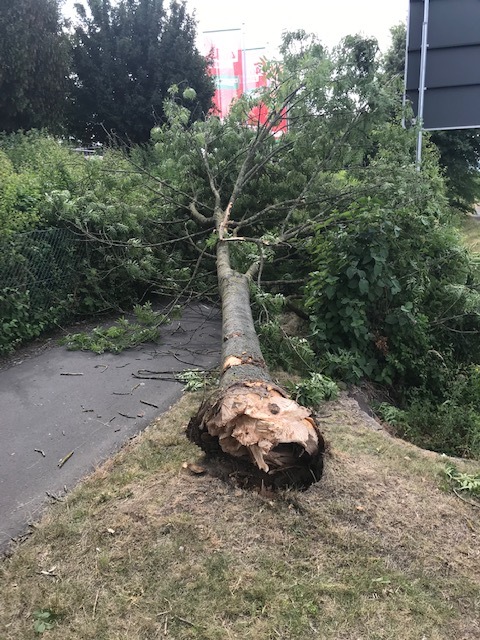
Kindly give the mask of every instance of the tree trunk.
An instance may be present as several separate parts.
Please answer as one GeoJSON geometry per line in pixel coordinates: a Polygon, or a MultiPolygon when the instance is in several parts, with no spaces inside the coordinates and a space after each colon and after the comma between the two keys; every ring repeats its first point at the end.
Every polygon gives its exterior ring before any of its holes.
{"type": "Polygon", "coordinates": [[[251,312],[248,278],[230,268],[228,248],[226,243],[220,241],[217,247],[217,271],[222,304],[222,367],[219,391],[204,403],[188,425],[187,436],[209,454],[223,454],[249,466],[252,478],[259,479],[267,486],[308,486],[320,479],[323,467],[324,440],[310,411],[289,398],[285,391],[273,383],[262,355],[251,312]]]}

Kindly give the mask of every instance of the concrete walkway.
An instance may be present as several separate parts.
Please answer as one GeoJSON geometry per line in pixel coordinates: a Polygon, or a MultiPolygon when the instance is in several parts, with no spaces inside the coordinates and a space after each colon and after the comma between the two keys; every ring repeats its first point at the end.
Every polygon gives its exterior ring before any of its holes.
{"type": "Polygon", "coordinates": [[[69,352],[63,347],[55,345],[22,360],[16,359],[0,370],[0,551],[5,551],[9,541],[25,532],[28,523],[37,520],[49,495],[60,496],[119,448],[126,441],[145,427],[158,415],[168,409],[181,394],[183,386],[168,375],[148,372],[174,372],[195,368],[212,368],[218,364],[221,344],[220,315],[218,311],[203,305],[187,307],[181,319],[163,328],[161,343],[130,350],[118,355],[69,352]],[[147,377],[169,377],[164,381],[147,377]]]}

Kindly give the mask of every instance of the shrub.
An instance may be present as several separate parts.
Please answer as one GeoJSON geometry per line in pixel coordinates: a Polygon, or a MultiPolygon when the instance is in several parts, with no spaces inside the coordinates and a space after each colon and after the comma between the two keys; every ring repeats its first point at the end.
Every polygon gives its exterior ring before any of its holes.
{"type": "Polygon", "coordinates": [[[480,498],[480,472],[475,474],[469,474],[460,472],[454,464],[448,464],[445,469],[445,474],[454,489],[457,493],[461,491],[472,496],[480,498]]]}
{"type": "Polygon", "coordinates": [[[392,210],[371,198],[353,205],[336,228],[319,229],[311,246],[311,256],[314,268],[307,290],[307,306],[310,310],[316,350],[327,374],[337,374],[354,383],[364,378],[388,385],[408,415],[405,433],[421,444],[459,455],[471,455],[477,450],[480,433],[480,405],[474,400],[476,384],[472,366],[480,362],[480,296],[478,292],[478,276],[469,255],[460,245],[452,228],[437,216],[403,208],[392,210]]]}
{"type": "Polygon", "coordinates": [[[293,385],[291,389],[293,397],[299,404],[312,407],[316,407],[326,401],[334,400],[338,397],[339,389],[336,383],[328,377],[316,372],[310,374],[309,378],[293,385]]]}
{"type": "MultiPolygon", "coordinates": [[[[164,241],[166,232],[162,223],[165,218],[178,216],[174,207],[159,206],[155,190],[145,188],[145,178],[134,169],[123,154],[114,150],[105,153],[103,158],[86,159],[73,154],[65,145],[39,132],[0,136],[0,315],[3,325],[0,353],[7,353],[20,343],[33,337],[70,315],[130,307],[151,291],[178,294],[191,278],[190,264],[180,264],[186,250],[164,241]],[[68,233],[71,242],[55,242],[68,233]]],[[[167,228],[174,234],[177,230],[171,223],[167,228]]],[[[198,279],[207,287],[208,280],[198,279]]]]}
{"type": "Polygon", "coordinates": [[[419,445],[454,456],[480,457],[480,368],[476,365],[462,370],[458,368],[450,370],[450,378],[445,381],[442,399],[435,396],[426,388],[405,390],[405,422],[399,433],[419,445]]]}

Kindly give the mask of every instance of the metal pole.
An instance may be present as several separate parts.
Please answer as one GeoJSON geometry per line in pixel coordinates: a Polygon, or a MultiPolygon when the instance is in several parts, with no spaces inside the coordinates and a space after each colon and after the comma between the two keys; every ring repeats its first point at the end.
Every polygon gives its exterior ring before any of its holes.
{"type": "Polygon", "coordinates": [[[245,28],[245,23],[242,23],[242,40],[241,45],[242,49],[241,54],[242,58],[241,62],[242,66],[242,75],[243,93],[246,94],[247,92],[247,80],[246,57],[246,47],[245,43],[246,39],[245,28]]]}
{"type": "Polygon", "coordinates": [[[421,52],[420,71],[419,88],[418,111],[417,117],[419,128],[417,140],[416,161],[416,165],[417,171],[420,171],[422,159],[422,142],[423,124],[426,75],[428,40],[429,3],[430,0],[424,0],[424,16],[422,28],[422,41],[421,52]]]}

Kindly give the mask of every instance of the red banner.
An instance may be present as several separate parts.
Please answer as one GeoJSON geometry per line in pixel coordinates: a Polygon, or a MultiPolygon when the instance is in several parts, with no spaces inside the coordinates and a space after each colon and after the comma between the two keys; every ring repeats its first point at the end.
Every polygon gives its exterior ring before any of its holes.
{"type": "MultiPolygon", "coordinates": [[[[244,48],[242,42],[242,29],[228,29],[204,32],[204,54],[211,56],[212,62],[210,72],[215,78],[216,88],[213,100],[214,104],[213,112],[223,118],[228,115],[232,102],[244,94],[268,85],[266,76],[263,70],[262,57],[265,52],[265,48],[244,48]]],[[[268,108],[261,103],[249,113],[249,122],[254,126],[266,124],[268,117],[268,108]]],[[[285,116],[280,123],[272,129],[273,133],[280,134],[287,130],[287,119],[285,116]]]]}

